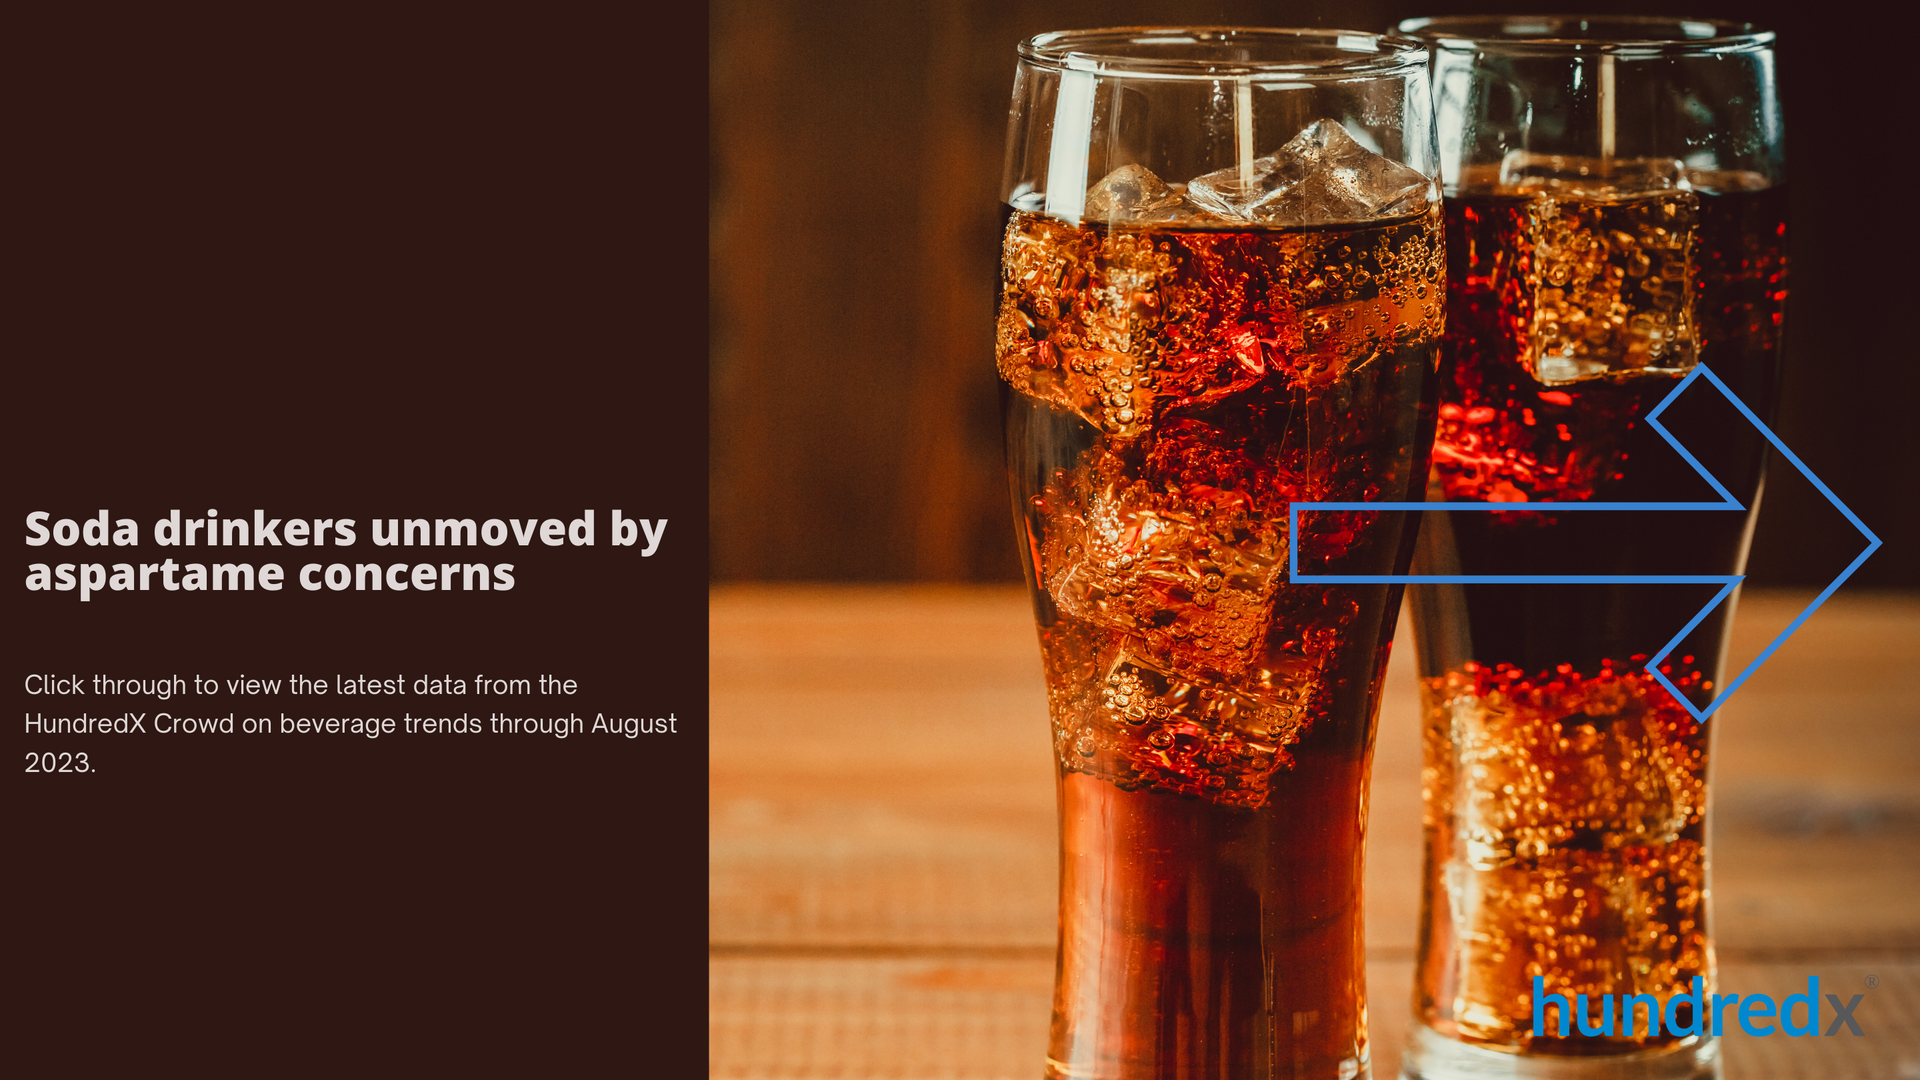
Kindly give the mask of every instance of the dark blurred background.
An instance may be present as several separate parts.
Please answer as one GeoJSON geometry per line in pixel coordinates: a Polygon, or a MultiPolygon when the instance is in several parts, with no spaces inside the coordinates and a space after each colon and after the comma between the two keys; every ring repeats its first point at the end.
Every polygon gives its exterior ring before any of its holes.
{"type": "MultiPolygon", "coordinates": [[[[1014,581],[1020,576],[1001,462],[990,322],[998,244],[996,207],[1017,41],[1041,32],[1079,27],[1190,23],[1380,29],[1411,15],[1542,11],[1665,14],[1750,21],[1777,31],[1792,202],[1787,378],[1775,431],[1887,543],[1852,579],[1856,586],[1920,587],[1911,554],[1920,538],[1912,444],[1920,349],[1894,333],[1920,298],[1913,231],[1896,161],[1909,155],[1910,79],[1855,6],[1769,0],[1761,3],[1512,5],[1381,0],[1302,0],[1296,3],[956,0],[912,5],[885,0],[717,0],[710,8],[710,569],[713,580],[1014,581]]],[[[1823,586],[1864,544],[1810,485],[1775,460],[1752,552],[1752,585],[1823,586]]]]}

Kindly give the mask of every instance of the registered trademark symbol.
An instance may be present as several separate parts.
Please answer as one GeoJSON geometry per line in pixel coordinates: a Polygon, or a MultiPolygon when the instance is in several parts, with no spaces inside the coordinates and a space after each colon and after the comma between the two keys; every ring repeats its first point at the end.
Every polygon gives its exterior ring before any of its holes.
{"type": "Polygon", "coordinates": [[[1866,985],[1868,989],[1876,989],[1880,983],[1877,975],[1870,975],[1865,976],[1866,985]]]}

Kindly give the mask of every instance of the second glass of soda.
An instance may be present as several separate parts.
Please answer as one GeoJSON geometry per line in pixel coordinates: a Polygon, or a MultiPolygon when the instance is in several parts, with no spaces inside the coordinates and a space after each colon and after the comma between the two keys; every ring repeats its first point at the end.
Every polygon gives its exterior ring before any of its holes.
{"type": "MultiPolygon", "coordinates": [[[[1567,512],[1569,504],[1712,502],[1717,494],[1648,421],[1700,364],[1764,420],[1774,409],[1786,286],[1784,164],[1771,35],[1742,24],[1629,17],[1494,16],[1414,20],[1400,28],[1432,43],[1446,212],[1449,295],[1430,501],[1478,506],[1423,515],[1418,574],[1485,576],[1741,574],[1760,493],[1766,442],[1712,382],[1698,377],[1659,417],[1741,509],[1567,512]]],[[[1537,582],[1415,585],[1412,597],[1424,702],[1425,873],[1413,1033],[1404,1063],[1407,1077],[1690,1078],[1715,1074],[1717,1050],[1702,996],[1715,991],[1707,855],[1709,712],[1721,689],[1733,598],[1710,611],[1652,672],[1645,667],[1715,594],[1718,585],[1537,582]]]]}

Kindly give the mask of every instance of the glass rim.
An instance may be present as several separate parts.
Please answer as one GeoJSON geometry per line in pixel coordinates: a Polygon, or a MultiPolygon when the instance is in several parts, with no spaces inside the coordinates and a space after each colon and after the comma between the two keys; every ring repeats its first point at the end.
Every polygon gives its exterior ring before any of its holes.
{"type": "Polygon", "coordinates": [[[1416,38],[1435,48],[1456,51],[1543,54],[1601,53],[1631,56],[1666,56],[1743,52],[1772,47],[1776,34],[1746,22],[1665,16],[1552,14],[1430,16],[1403,20],[1394,27],[1398,34],[1416,38]],[[1567,36],[1568,28],[1581,36],[1567,36]]]}
{"type": "Polygon", "coordinates": [[[1171,26],[1097,28],[1043,33],[1020,43],[1017,52],[1024,63],[1045,69],[1166,80],[1212,80],[1242,78],[1295,82],[1345,81],[1391,77],[1427,66],[1427,45],[1408,36],[1353,30],[1216,26],[1175,27],[1171,26]],[[1351,56],[1262,60],[1181,58],[1128,53],[1126,46],[1251,43],[1318,46],[1351,56]]]}

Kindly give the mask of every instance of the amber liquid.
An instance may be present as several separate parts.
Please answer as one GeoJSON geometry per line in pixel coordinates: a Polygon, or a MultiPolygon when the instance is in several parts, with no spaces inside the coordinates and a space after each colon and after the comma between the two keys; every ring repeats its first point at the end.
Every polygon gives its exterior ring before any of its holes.
{"type": "MultiPolygon", "coordinates": [[[[1704,795],[1711,722],[1700,724],[1640,668],[1712,597],[1716,587],[1621,585],[1417,586],[1413,596],[1424,692],[1426,869],[1416,1015],[1439,1033],[1498,1049],[1568,1055],[1616,1054],[1673,1044],[1678,1036],[1558,1036],[1556,1011],[1543,1038],[1532,1035],[1531,977],[1543,976],[1548,993],[1587,994],[1597,1022],[1600,994],[1652,994],[1661,1000],[1714,973],[1707,913],[1704,795]]],[[[1716,497],[1644,421],[1682,375],[1638,370],[1628,361],[1600,378],[1542,381],[1540,305],[1559,302],[1536,265],[1540,209],[1527,195],[1473,194],[1445,200],[1451,294],[1441,369],[1441,408],[1429,498],[1510,502],[1539,512],[1428,514],[1420,564],[1428,572],[1479,574],[1740,573],[1762,484],[1763,438],[1709,387],[1697,382],[1661,419],[1748,512],[1551,514],[1554,501],[1702,501],[1716,497]]],[[[1763,419],[1773,411],[1785,277],[1785,189],[1688,192],[1689,243],[1663,236],[1664,249],[1686,254],[1655,287],[1685,284],[1690,310],[1670,309],[1668,325],[1686,325],[1695,354],[1763,419]]],[[[1704,620],[1670,655],[1665,671],[1699,707],[1719,686],[1731,601],[1704,620]]],[[[1623,326],[1647,299],[1628,269],[1618,298],[1582,298],[1590,312],[1613,306],[1623,326]]],[[[1595,209],[1629,220],[1617,203],[1595,209]]]]}
{"type": "Polygon", "coordinates": [[[1304,515],[1300,538],[1287,534],[1290,502],[1415,499],[1428,471],[1432,387],[1442,299],[1438,214],[1433,212],[1376,224],[1252,231],[1076,228],[1029,213],[1011,215],[1004,252],[998,347],[1016,511],[1040,629],[1058,767],[1062,839],[1060,946],[1047,1075],[1051,1077],[1365,1076],[1367,1059],[1361,881],[1368,769],[1382,674],[1399,602],[1398,588],[1287,585],[1288,546],[1301,545],[1301,571],[1387,574],[1409,564],[1413,530],[1403,514],[1304,515]]]}

